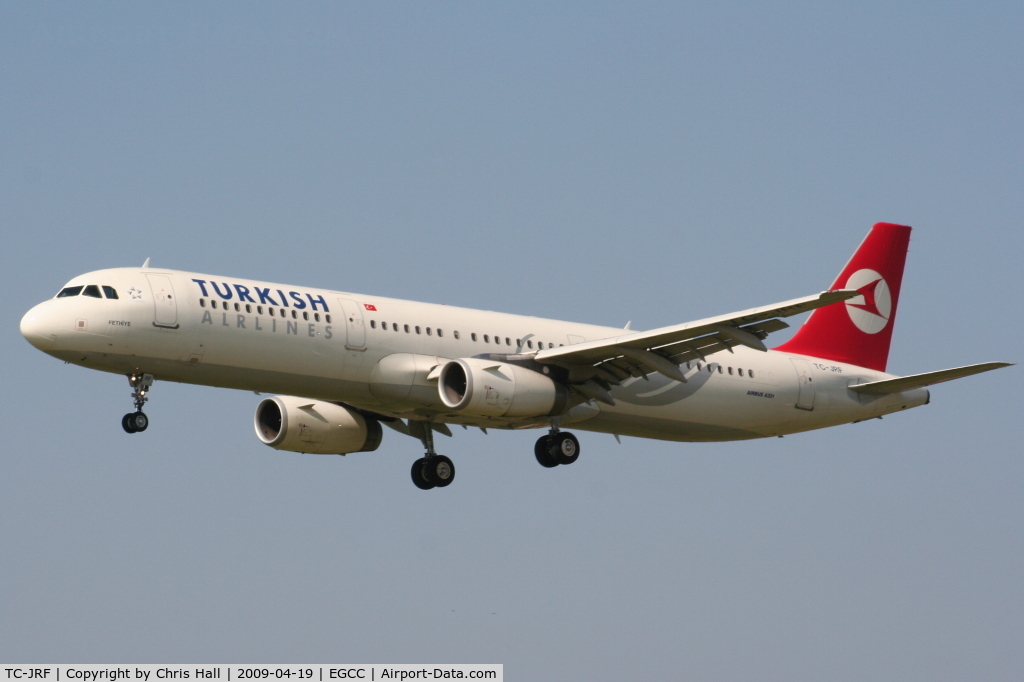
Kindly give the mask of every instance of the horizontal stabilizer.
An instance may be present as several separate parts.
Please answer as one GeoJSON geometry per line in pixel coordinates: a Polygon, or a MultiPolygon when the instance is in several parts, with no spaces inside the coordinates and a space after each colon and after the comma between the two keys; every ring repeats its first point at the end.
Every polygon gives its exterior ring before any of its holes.
{"type": "Polygon", "coordinates": [[[1014,363],[998,362],[990,362],[943,370],[857,385],[850,386],[849,389],[858,393],[870,395],[885,395],[928,386],[1012,365],[1014,363]]]}

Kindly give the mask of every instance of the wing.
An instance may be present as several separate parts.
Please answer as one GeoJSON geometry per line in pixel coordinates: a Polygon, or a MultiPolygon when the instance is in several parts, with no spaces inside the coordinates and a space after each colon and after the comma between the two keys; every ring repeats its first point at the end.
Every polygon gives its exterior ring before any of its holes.
{"type": "Polygon", "coordinates": [[[868,383],[849,386],[849,390],[868,395],[885,395],[928,386],[1012,365],[1013,363],[999,362],[984,363],[937,371],[868,383]]]}
{"type": "Polygon", "coordinates": [[[614,404],[608,392],[611,386],[620,383],[630,377],[638,377],[657,372],[681,382],[687,382],[679,363],[705,358],[709,355],[741,345],[766,352],[763,340],[771,333],[789,327],[782,319],[862,295],[855,290],[836,290],[730,314],[653,330],[539,351],[533,358],[536,362],[562,366],[569,370],[571,384],[587,397],[614,404]]]}

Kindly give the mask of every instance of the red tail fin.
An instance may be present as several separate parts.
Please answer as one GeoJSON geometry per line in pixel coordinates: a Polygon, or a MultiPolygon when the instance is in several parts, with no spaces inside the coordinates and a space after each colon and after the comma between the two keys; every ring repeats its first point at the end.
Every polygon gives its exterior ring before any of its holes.
{"type": "Polygon", "coordinates": [[[908,226],[877,222],[833,284],[831,289],[854,289],[861,292],[862,296],[815,310],[790,341],[778,346],[776,350],[843,362],[881,371],[885,371],[911,230],[908,226]]]}

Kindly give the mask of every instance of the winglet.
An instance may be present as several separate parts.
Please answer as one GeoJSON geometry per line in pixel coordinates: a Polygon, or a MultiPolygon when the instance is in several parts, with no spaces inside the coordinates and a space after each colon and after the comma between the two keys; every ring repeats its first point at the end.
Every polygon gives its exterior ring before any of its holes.
{"type": "Polygon", "coordinates": [[[150,258],[147,257],[142,266],[140,266],[144,269],[149,268],[150,264],[150,258]]]}

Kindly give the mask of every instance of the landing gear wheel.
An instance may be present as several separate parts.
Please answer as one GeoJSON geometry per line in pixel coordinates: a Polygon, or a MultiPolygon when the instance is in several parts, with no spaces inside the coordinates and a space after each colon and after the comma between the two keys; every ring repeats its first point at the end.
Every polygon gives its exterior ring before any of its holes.
{"type": "Polygon", "coordinates": [[[148,417],[141,412],[129,413],[122,418],[122,428],[128,433],[135,433],[145,431],[148,427],[148,417]]]}
{"type": "Polygon", "coordinates": [[[552,468],[557,466],[558,462],[550,453],[550,443],[551,437],[546,435],[539,438],[535,445],[535,456],[539,464],[546,468],[552,468]]]}
{"type": "Polygon", "coordinates": [[[411,471],[411,477],[413,482],[416,487],[422,490],[428,490],[434,488],[435,484],[426,479],[424,470],[425,458],[420,458],[413,463],[411,471]]]}
{"type": "Polygon", "coordinates": [[[560,432],[550,437],[549,455],[559,464],[566,465],[571,464],[578,459],[580,452],[580,447],[577,439],[573,434],[566,432],[560,432]]]}
{"type": "Polygon", "coordinates": [[[454,479],[455,473],[455,468],[452,462],[448,457],[441,455],[426,458],[423,468],[423,477],[435,486],[440,487],[445,487],[451,484],[454,479]]]}

